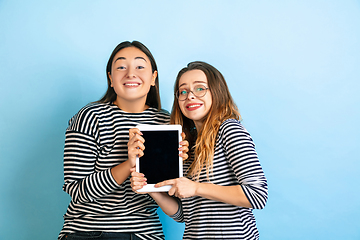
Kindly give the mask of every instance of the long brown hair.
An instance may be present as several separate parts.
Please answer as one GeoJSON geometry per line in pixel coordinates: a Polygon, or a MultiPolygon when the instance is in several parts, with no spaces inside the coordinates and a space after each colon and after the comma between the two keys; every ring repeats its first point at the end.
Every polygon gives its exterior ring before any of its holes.
{"type": "MultiPolygon", "coordinates": [[[[131,42],[125,41],[115,47],[107,63],[106,72],[108,88],[106,92],[102,98],[98,102],[102,103],[113,102],[116,100],[117,96],[115,90],[111,86],[111,81],[109,75],[111,72],[114,57],[119,51],[125,48],[131,47],[135,47],[142,51],[145,55],[146,54],[150,61],[152,69],[152,74],[157,70],[157,66],[154,58],[149,49],[145,45],[140,42],[136,41],[131,42]]],[[[159,91],[159,82],[158,78],[159,74],[158,73],[155,82],[155,86],[151,86],[151,87],[147,95],[146,104],[151,107],[158,109],[159,112],[161,108],[160,96],[159,91]]]]}
{"type": "Polygon", "coordinates": [[[182,75],[186,72],[197,69],[205,73],[208,83],[208,87],[212,97],[212,105],[208,114],[204,120],[203,125],[201,129],[195,129],[195,125],[192,120],[184,116],[179,107],[178,99],[175,96],[171,116],[171,124],[181,124],[188,140],[190,145],[190,149],[194,148],[194,160],[186,174],[194,179],[199,179],[202,169],[205,168],[208,177],[213,168],[213,159],[217,134],[222,123],[227,119],[235,119],[240,120],[241,116],[235,103],[232,98],[225,80],[222,74],[213,66],[207,63],[199,61],[195,61],[190,63],[178,73],[175,84],[174,93],[176,93],[179,87],[179,82],[182,75]]]}

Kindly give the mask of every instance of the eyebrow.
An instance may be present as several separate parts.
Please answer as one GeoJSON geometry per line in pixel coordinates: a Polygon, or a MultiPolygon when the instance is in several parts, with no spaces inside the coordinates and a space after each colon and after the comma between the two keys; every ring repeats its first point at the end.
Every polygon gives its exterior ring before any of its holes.
{"type": "MultiPolygon", "coordinates": [[[[124,57],[121,57],[117,58],[114,62],[114,63],[119,60],[126,60],[126,58],[124,57]]],[[[141,57],[135,57],[135,59],[141,59],[145,61],[146,62],[147,62],[145,58],[141,57]]]]}
{"type": "MultiPolygon", "coordinates": [[[[209,84],[203,81],[194,81],[194,83],[198,83],[209,84]]],[[[182,83],[184,84],[179,85],[179,88],[184,85],[186,85],[186,83],[182,83]]]]}

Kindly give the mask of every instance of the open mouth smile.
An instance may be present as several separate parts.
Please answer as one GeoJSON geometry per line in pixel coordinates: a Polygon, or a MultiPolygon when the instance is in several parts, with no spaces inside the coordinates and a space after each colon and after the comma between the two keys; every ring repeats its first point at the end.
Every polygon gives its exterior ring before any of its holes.
{"type": "Polygon", "coordinates": [[[129,82],[122,84],[126,87],[137,87],[141,85],[140,83],[134,82],[129,82]]]}
{"type": "Polygon", "coordinates": [[[187,104],[186,107],[189,111],[192,111],[198,109],[199,108],[204,104],[195,103],[197,104],[194,103],[192,104],[187,104]]]}

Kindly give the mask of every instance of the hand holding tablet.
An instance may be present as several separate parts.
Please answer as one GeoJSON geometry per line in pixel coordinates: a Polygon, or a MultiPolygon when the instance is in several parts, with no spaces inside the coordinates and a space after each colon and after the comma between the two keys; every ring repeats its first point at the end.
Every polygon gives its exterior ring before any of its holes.
{"type": "Polygon", "coordinates": [[[179,155],[180,151],[177,149],[180,147],[181,135],[182,130],[181,125],[137,125],[136,127],[140,130],[145,141],[144,155],[136,158],[136,172],[144,174],[147,179],[147,185],[136,191],[141,192],[164,192],[170,191],[171,185],[168,185],[157,188],[153,185],[166,180],[178,178],[183,176],[182,159],[179,155]]]}

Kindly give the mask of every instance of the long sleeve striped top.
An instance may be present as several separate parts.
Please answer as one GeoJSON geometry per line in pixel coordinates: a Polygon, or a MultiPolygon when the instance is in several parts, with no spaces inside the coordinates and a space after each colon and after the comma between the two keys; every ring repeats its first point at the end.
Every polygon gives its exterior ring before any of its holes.
{"type": "Polygon", "coordinates": [[[84,107],[70,120],[66,133],[64,152],[64,181],[63,190],[71,196],[71,200],[64,218],[64,224],[59,236],[60,239],[64,234],[79,231],[132,232],[142,239],[164,239],[161,223],[156,212],[158,207],[154,200],[148,195],[136,194],[131,189],[129,178],[119,185],[112,176],[111,168],[127,160],[127,143],[129,139],[128,130],[139,124],[169,124],[169,114],[165,111],[158,111],[153,108],[149,108],[141,113],[126,113],[111,103],[96,103],[84,107]]]}
{"type": "MultiPolygon", "coordinates": [[[[213,173],[207,178],[205,169],[201,171],[199,182],[210,182],[214,184],[225,186],[240,185],[252,206],[252,209],[247,208],[232,205],[196,196],[188,198],[181,199],[179,210],[175,215],[171,216],[174,220],[181,222],[185,222],[185,230],[183,239],[259,239],[259,234],[256,225],[255,218],[251,210],[264,208],[268,197],[267,182],[255,150],[255,146],[250,135],[240,122],[234,119],[230,119],[223,122],[219,130],[216,142],[213,164],[213,173]]],[[[184,175],[189,167],[193,159],[184,163],[184,175]]]]}

